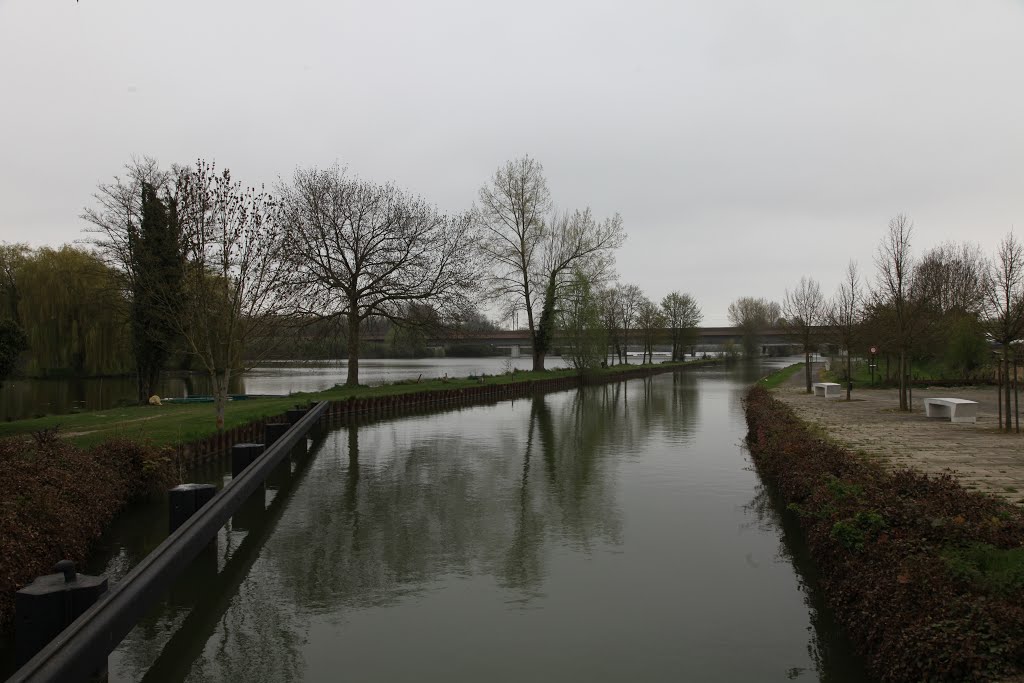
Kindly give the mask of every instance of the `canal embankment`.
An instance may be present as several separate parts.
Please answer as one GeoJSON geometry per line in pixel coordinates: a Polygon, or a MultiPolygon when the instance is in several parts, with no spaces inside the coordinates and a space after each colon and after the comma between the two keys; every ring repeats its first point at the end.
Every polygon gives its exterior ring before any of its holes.
{"type": "Polygon", "coordinates": [[[329,401],[327,416],[333,420],[360,417],[398,416],[510,399],[593,384],[613,382],[713,364],[719,361],[693,361],[685,363],[617,366],[584,374],[570,370],[411,382],[293,395],[285,399],[259,399],[234,403],[229,407],[227,428],[219,433],[213,425],[212,407],[207,404],[149,406],[5,423],[0,433],[11,438],[1,439],[0,505],[0,630],[11,625],[14,591],[50,570],[60,558],[81,562],[116,514],[131,500],[153,493],[161,494],[180,481],[191,466],[223,455],[234,443],[261,439],[266,422],[280,421],[286,410],[315,401],[329,401]]]}
{"type": "MultiPolygon", "coordinates": [[[[1024,673],[1024,509],[999,497],[968,489],[950,472],[923,471],[906,459],[884,458],[880,440],[877,452],[869,454],[833,439],[832,422],[808,422],[790,402],[798,390],[774,392],[755,386],[746,397],[748,444],[758,472],[780,490],[787,504],[797,515],[820,578],[825,599],[874,674],[882,681],[950,680],[1006,680],[1024,673]]],[[[838,412],[843,401],[817,399],[823,410],[838,412]]],[[[899,433],[909,422],[893,422],[890,433],[899,433]]],[[[905,442],[904,458],[914,448],[905,442]]],[[[951,424],[925,423],[948,428],[951,424]]]]}

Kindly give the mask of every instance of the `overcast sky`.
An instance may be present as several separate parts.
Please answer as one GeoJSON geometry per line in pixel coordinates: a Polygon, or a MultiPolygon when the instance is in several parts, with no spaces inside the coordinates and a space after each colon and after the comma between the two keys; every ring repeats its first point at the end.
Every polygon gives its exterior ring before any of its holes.
{"type": "Polygon", "coordinates": [[[804,275],[811,275],[831,294],[852,257],[873,277],[873,253],[891,215],[904,210],[914,219],[918,252],[945,240],[976,240],[988,253],[1011,227],[1024,227],[1024,0],[735,0],[596,2],[374,1],[0,0],[0,240],[56,245],[81,238],[81,214],[97,181],[112,177],[132,155],[152,155],[165,164],[211,158],[248,184],[272,184],[299,166],[341,164],[374,181],[392,180],[453,212],[468,208],[498,164],[526,153],[543,162],[554,201],[564,209],[590,205],[599,216],[621,211],[630,238],[618,255],[618,272],[656,299],[675,289],[693,293],[705,310],[705,325],[724,324],[727,303],[744,294],[778,299],[804,275]]]}

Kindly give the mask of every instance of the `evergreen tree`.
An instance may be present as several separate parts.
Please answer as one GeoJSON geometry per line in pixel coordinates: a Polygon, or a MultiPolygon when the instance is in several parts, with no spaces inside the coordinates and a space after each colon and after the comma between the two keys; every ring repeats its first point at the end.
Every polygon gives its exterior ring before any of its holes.
{"type": "Polygon", "coordinates": [[[131,251],[135,261],[133,268],[135,279],[130,315],[133,353],[135,357],[138,377],[138,400],[144,404],[158,389],[161,375],[169,357],[176,335],[175,316],[180,315],[180,303],[182,294],[183,262],[175,199],[171,197],[161,198],[156,187],[149,183],[142,183],[142,213],[138,230],[128,235],[134,242],[131,251]]]}

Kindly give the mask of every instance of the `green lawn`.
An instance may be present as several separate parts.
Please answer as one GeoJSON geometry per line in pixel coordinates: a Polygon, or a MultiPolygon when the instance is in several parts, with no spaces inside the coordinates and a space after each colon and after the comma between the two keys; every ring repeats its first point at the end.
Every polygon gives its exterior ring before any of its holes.
{"type": "Polygon", "coordinates": [[[772,389],[780,385],[790,379],[795,374],[803,369],[804,363],[800,362],[786,367],[776,371],[758,381],[758,384],[767,389],[772,389]]]}
{"type": "MultiPolygon", "coordinates": [[[[0,423],[0,438],[23,435],[45,429],[55,428],[77,445],[88,447],[115,437],[149,441],[158,445],[176,445],[216,433],[213,403],[177,404],[170,403],[162,406],[134,406],[64,415],[57,415],[0,423]]],[[[513,375],[486,376],[478,379],[461,378],[428,380],[417,383],[409,381],[373,387],[346,388],[338,387],[323,392],[298,394],[283,398],[250,399],[228,403],[224,426],[230,428],[263,418],[282,414],[286,410],[310,401],[381,397],[489,384],[495,385],[572,376],[576,370],[566,369],[543,372],[517,372],[513,375]]],[[[638,369],[639,365],[626,365],[594,371],[607,376],[638,369]]],[[[672,366],[698,366],[706,361],[673,364],[672,366]]]]}

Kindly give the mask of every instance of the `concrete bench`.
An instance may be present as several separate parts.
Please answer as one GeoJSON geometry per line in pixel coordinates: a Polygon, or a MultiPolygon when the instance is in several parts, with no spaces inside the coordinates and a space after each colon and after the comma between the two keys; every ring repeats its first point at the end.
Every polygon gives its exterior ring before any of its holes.
{"type": "Polygon", "coordinates": [[[976,423],[978,402],[969,400],[956,398],[925,398],[924,403],[927,417],[949,418],[952,423],[976,423]]]}
{"type": "Polygon", "coordinates": [[[841,386],[839,383],[823,382],[812,383],[813,395],[826,397],[833,396],[841,396],[841,386]]]}

